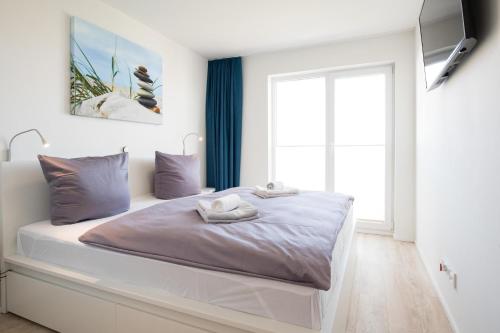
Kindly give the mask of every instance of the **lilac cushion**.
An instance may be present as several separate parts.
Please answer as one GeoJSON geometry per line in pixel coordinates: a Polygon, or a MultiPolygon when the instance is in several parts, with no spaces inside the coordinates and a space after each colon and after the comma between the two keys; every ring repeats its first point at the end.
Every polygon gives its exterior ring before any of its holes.
{"type": "Polygon", "coordinates": [[[127,211],[130,207],[130,197],[128,185],[128,153],[99,157],[86,157],[69,159],[39,155],[38,157],[45,177],[49,185],[50,191],[50,208],[52,224],[57,225],[71,224],[86,220],[106,217],[127,211]]]}
{"type": "Polygon", "coordinates": [[[155,162],[156,167],[154,181],[155,196],[160,199],[170,199],[198,194],[201,192],[200,183],[200,163],[199,158],[195,155],[171,155],[163,153],[157,151],[155,162]]]}

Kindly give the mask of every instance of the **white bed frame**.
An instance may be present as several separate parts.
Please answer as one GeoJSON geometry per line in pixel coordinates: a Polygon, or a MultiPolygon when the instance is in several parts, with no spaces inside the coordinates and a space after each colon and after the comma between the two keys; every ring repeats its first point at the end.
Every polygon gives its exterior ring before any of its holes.
{"type": "MultiPolygon", "coordinates": [[[[266,333],[320,333],[317,331],[176,296],[157,298],[147,297],[131,290],[119,288],[108,282],[16,254],[16,239],[18,227],[49,218],[49,193],[38,162],[5,162],[0,164],[0,196],[2,255],[1,272],[8,271],[5,278],[1,279],[1,311],[13,313],[60,332],[83,333],[93,332],[106,333],[159,332],[192,333],[210,332],[217,333],[241,333],[245,332],[266,333]]],[[[334,291],[332,310],[325,317],[321,333],[344,333],[346,327],[356,258],[354,229],[353,224],[352,232],[346,239],[350,245],[345,251],[346,260],[341,274],[334,291]]],[[[132,197],[152,192],[153,161],[131,159],[129,165],[129,180],[132,197]]],[[[351,211],[348,218],[353,218],[351,211]]]]}

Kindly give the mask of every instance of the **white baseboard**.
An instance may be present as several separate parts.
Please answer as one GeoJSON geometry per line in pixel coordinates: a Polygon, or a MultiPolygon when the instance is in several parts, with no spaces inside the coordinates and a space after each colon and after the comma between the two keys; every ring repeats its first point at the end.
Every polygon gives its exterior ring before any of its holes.
{"type": "Polygon", "coordinates": [[[393,231],[379,230],[368,228],[363,228],[358,226],[356,229],[356,231],[357,233],[372,234],[376,235],[389,236],[393,237],[393,231]]]}
{"type": "Polygon", "coordinates": [[[452,314],[449,306],[441,291],[437,282],[433,274],[432,275],[431,267],[429,267],[421,250],[417,242],[415,242],[416,248],[421,260],[423,263],[427,273],[435,290],[442,305],[449,322],[454,333],[460,333],[458,326],[452,314]]]}

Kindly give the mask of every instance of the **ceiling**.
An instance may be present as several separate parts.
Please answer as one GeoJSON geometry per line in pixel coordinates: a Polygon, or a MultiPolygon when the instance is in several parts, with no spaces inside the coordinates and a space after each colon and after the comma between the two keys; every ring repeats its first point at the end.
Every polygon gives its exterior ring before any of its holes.
{"type": "Polygon", "coordinates": [[[416,25],[422,0],[102,0],[110,5],[168,37],[210,59],[252,54],[262,52],[320,44],[338,40],[381,34],[409,29],[416,25]]]}

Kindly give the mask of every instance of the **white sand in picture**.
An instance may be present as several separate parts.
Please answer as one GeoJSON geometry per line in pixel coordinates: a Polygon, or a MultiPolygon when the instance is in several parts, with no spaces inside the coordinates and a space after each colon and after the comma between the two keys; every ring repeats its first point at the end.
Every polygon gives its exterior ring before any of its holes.
{"type": "Polygon", "coordinates": [[[75,108],[75,115],[100,118],[131,121],[137,122],[160,123],[161,121],[162,115],[154,112],[140,105],[137,101],[113,92],[98,96],[87,100],[81,103],[81,105],[75,108]]]}

